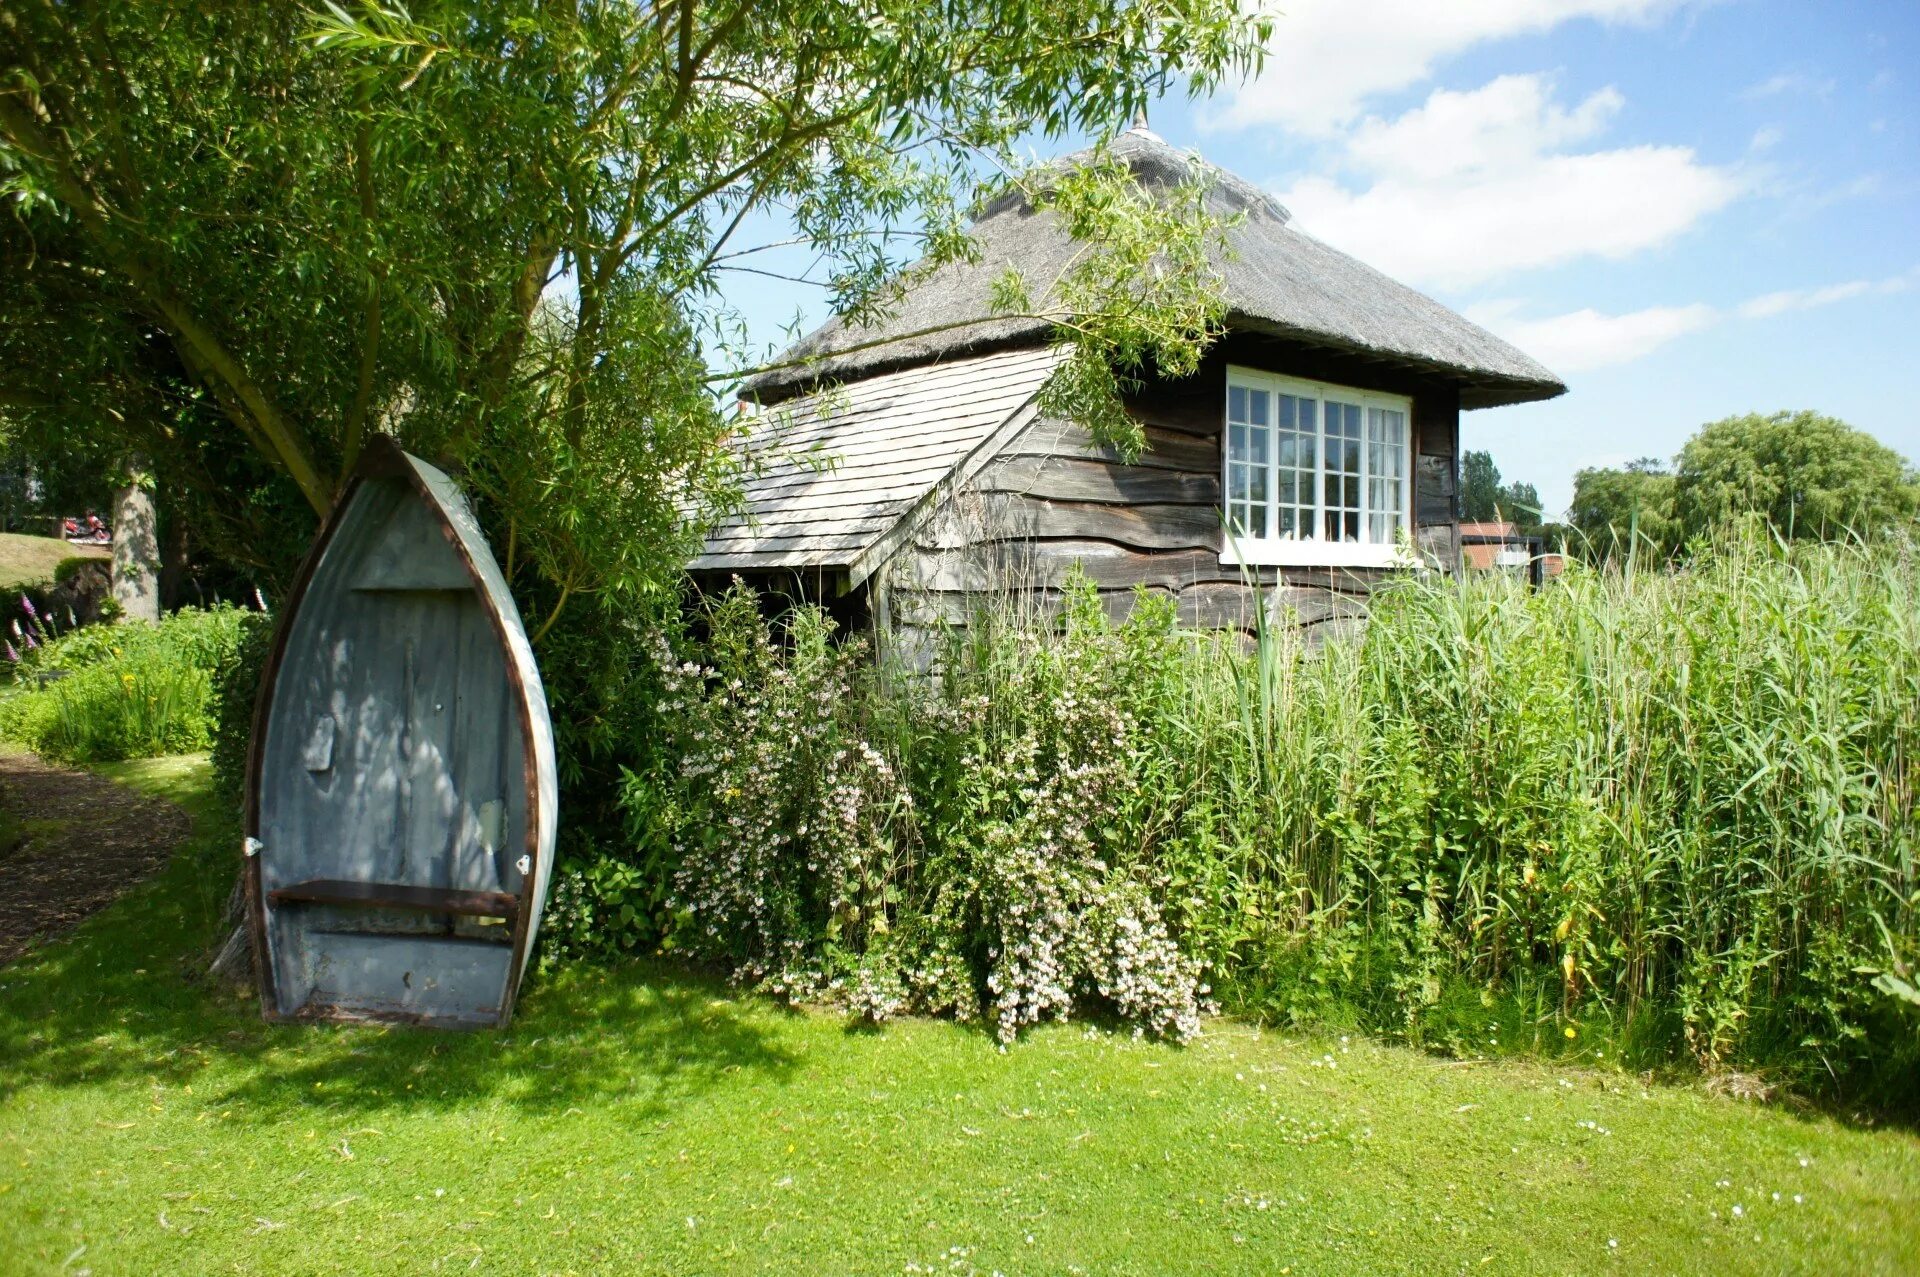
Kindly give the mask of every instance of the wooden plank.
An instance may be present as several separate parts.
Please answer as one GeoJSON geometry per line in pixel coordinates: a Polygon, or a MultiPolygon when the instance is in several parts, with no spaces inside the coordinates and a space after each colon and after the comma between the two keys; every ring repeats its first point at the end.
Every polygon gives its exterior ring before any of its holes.
{"type": "Polygon", "coordinates": [[[1453,458],[1424,454],[1417,455],[1415,474],[1415,525],[1421,527],[1454,523],[1456,507],[1453,458]]]}
{"type": "Polygon", "coordinates": [[[1219,504],[1221,484],[1217,475],[1162,470],[1067,458],[1013,457],[986,467],[974,485],[981,491],[1008,491],[1051,500],[1108,502],[1126,504],[1153,502],[1188,504],[1219,504]]]}
{"type": "Polygon", "coordinates": [[[742,490],[749,503],[786,492],[838,484],[854,491],[888,482],[897,482],[916,474],[939,477],[990,431],[990,427],[951,434],[930,428],[923,437],[893,442],[885,448],[873,451],[836,452],[828,449],[811,457],[816,464],[781,464],[743,481],[742,490]]]}
{"type": "MultiPolygon", "coordinates": [[[[1324,587],[1246,585],[1241,583],[1211,582],[1189,585],[1177,590],[1150,586],[1150,593],[1173,596],[1177,624],[1190,629],[1255,631],[1263,607],[1271,623],[1286,621],[1304,627],[1335,621],[1364,619],[1367,610],[1364,596],[1324,587]]],[[[1065,598],[1059,590],[1035,589],[1013,600],[965,592],[915,590],[898,594],[892,601],[893,616],[900,624],[934,632],[944,626],[967,626],[987,607],[1017,606],[1030,623],[1051,624],[1065,598]]],[[[1097,592],[1104,609],[1115,622],[1126,619],[1137,603],[1136,591],[1109,589],[1097,592]]]]}
{"type": "Polygon", "coordinates": [[[844,549],[809,547],[800,547],[782,551],[744,551],[704,554],[691,561],[686,568],[691,572],[719,572],[739,570],[798,568],[841,567],[850,553],[844,549]]]}
{"type": "Polygon", "coordinates": [[[1052,360],[1036,360],[999,369],[983,370],[947,369],[949,376],[937,377],[926,368],[867,383],[857,383],[801,400],[783,404],[752,418],[748,446],[759,446],[760,440],[811,440],[852,429],[872,429],[898,426],[964,407],[986,416],[1032,396],[1052,369],[1052,360]]]}
{"type": "Polygon", "coordinates": [[[898,522],[848,565],[846,589],[854,589],[912,538],[920,526],[958,493],[969,489],[981,471],[1007,443],[1029,427],[1037,411],[1034,401],[1029,399],[955,465],[952,470],[904,511],[898,522]]]}
{"type": "MultiPolygon", "coordinates": [[[[1149,425],[1144,430],[1147,445],[1134,464],[1142,467],[1216,474],[1220,470],[1221,462],[1217,438],[1202,438],[1149,425]]],[[[1051,456],[1086,459],[1121,464],[1121,459],[1113,448],[1096,443],[1084,426],[1050,420],[1038,421],[1032,429],[1008,446],[1002,456],[1051,456]]]]}
{"type": "Polygon", "coordinates": [[[1142,585],[1174,589],[1201,581],[1240,581],[1238,568],[1220,563],[1217,550],[1142,552],[1100,541],[992,542],[963,549],[903,552],[898,561],[906,587],[938,591],[987,592],[1003,589],[1059,588],[1077,566],[1096,587],[1124,589],[1142,585]]]}
{"type": "Polygon", "coordinates": [[[895,476],[881,486],[850,491],[841,491],[826,483],[775,495],[755,504],[753,514],[764,522],[784,514],[789,515],[803,511],[844,510],[847,518],[883,514],[889,506],[912,501],[926,491],[930,481],[909,477],[902,478],[895,476]]]}
{"type": "Polygon", "coordinates": [[[518,898],[509,893],[441,888],[408,884],[348,881],[333,879],[313,879],[270,890],[266,896],[272,904],[306,903],[358,908],[406,910],[440,915],[513,919],[518,911],[518,898]]]}
{"type": "Polygon", "coordinates": [[[1222,516],[1217,506],[1152,503],[1128,506],[1081,502],[1055,502],[998,492],[956,501],[925,527],[915,544],[932,549],[950,549],[995,540],[1065,539],[1102,540],[1140,549],[1211,549],[1217,553],[1223,542],[1222,516]]]}
{"type": "Polygon", "coordinates": [[[720,543],[740,541],[748,542],[789,537],[826,542],[843,541],[862,544],[888,525],[882,517],[861,517],[848,519],[828,519],[810,520],[797,529],[764,523],[731,522],[717,526],[707,537],[707,546],[711,548],[720,543]]]}

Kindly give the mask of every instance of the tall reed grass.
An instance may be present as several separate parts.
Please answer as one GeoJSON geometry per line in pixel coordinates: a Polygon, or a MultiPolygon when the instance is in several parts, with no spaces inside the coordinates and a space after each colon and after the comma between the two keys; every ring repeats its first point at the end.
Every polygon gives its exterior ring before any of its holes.
{"type": "Polygon", "coordinates": [[[1184,934],[1211,962],[1233,1003],[1262,1014],[1306,1018],[1338,1015],[1466,1048],[1542,1029],[1579,1035],[1589,1019],[1641,1058],[1687,1053],[1709,1068],[1769,1068],[1804,1086],[1913,1084],[1920,1057],[1920,1010],[1901,997],[1920,951],[1914,756],[1920,745],[1920,574],[1908,547],[1784,549],[1749,539],[1698,557],[1682,572],[1580,571],[1536,594],[1499,577],[1403,581],[1378,594],[1365,638],[1304,659],[1284,632],[1267,635],[1252,654],[1201,643],[1137,713],[1164,720],[1179,748],[1166,751],[1167,853],[1193,885],[1184,934]],[[1536,1010],[1531,1027],[1510,1015],[1517,995],[1536,1010]]]}

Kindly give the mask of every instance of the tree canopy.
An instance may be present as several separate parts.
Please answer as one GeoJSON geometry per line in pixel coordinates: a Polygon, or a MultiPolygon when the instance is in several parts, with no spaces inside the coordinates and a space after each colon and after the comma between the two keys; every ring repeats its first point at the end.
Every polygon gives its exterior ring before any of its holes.
{"type": "MultiPolygon", "coordinates": [[[[0,10],[0,249],[10,304],[0,319],[0,413],[49,439],[84,430],[152,456],[165,481],[202,490],[242,550],[255,542],[239,515],[327,509],[371,431],[383,430],[467,478],[521,597],[551,615],[571,596],[626,601],[669,578],[683,560],[686,510],[725,498],[729,420],[719,394],[743,362],[723,285],[754,265],[740,232],[770,210],[824,261],[831,306],[854,317],[886,307],[905,262],[967,256],[965,213],[985,191],[1026,178],[1020,147],[1080,131],[1102,137],[1176,82],[1198,92],[1254,58],[1266,27],[1225,0],[1064,0],[926,5],[916,0],[681,0],[658,3],[424,0],[414,5],[73,5],[27,0],[0,10]]],[[[1158,211],[1109,166],[1034,193],[1094,246],[1071,280],[1008,284],[1006,303],[1054,317],[1078,350],[1055,394],[1097,420],[1129,366],[1190,363],[1216,320],[1204,272],[1138,270],[1152,251],[1195,254],[1208,230],[1199,200],[1158,211]]]]}
{"type": "Polygon", "coordinates": [[[1489,451],[1467,450],[1462,454],[1461,473],[1461,503],[1463,520],[1474,522],[1508,521],[1514,524],[1516,531],[1523,535],[1537,535],[1544,527],[1541,499],[1534,484],[1516,480],[1505,482],[1489,451]]]}
{"type": "Polygon", "coordinates": [[[1622,468],[1588,468],[1577,471],[1570,515],[1574,547],[1596,562],[1625,556],[1637,545],[1640,554],[1664,560],[1676,553],[1685,539],[1673,511],[1674,479],[1663,460],[1643,457],[1622,468]]]}
{"type": "Polygon", "coordinates": [[[1672,470],[1655,458],[1644,458],[1621,469],[1587,469],[1577,474],[1572,517],[1590,555],[1601,560],[1624,553],[1630,545],[1663,558],[1678,554],[1686,543],[1730,522],[1756,519],[1785,539],[1872,538],[1909,523],[1920,510],[1920,478],[1899,454],[1845,422],[1809,411],[1738,415],[1704,425],[1684,446],[1672,470]]]}
{"type": "Polygon", "coordinates": [[[1674,489],[1675,516],[1691,534],[1738,516],[1751,515],[1765,520],[1781,536],[1800,539],[1832,539],[1852,534],[1872,537],[1920,512],[1920,481],[1905,459],[1870,435],[1836,419],[1808,411],[1736,416],[1706,425],[1685,445],[1677,461],[1674,489]]]}

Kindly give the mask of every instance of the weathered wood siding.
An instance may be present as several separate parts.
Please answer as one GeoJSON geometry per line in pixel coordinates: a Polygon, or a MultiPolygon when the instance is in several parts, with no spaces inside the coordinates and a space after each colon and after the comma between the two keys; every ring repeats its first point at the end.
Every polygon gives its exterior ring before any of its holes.
{"type": "Polygon", "coordinates": [[[1014,595],[1046,607],[1076,564],[1091,579],[1115,616],[1126,614],[1139,585],[1173,596],[1181,622],[1203,627],[1251,629],[1262,605],[1276,620],[1289,609],[1300,625],[1337,627],[1364,613],[1364,599],[1383,574],[1380,570],[1335,568],[1244,569],[1222,563],[1221,441],[1226,366],[1233,364],[1362,388],[1406,394],[1413,400],[1415,541],[1431,561],[1452,571],[1459,560],[1456,508],[1459,394],[1451,381],[1409,376],[1378,363],[1250,335],[1233,335],[1218,343],[1193,378],[1154,382],[1129,399],[1129,409],[1144,427],[1148,448],[1130,465],[1073,425],[1042,419],[1025,430],[933,515],[889,561],[875,586],[899,643],[911,648],[940,622],[962,623],[985,595],[1014,595]]]}

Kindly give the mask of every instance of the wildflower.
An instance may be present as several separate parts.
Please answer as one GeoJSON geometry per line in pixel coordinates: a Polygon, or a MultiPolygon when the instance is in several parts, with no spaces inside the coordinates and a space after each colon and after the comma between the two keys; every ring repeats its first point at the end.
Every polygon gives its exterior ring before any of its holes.
{"type": "Polygon", "coordinates": [[[29,617],[37,619],[38,614],[29,596],[22,594],[21,599],[22,608],[29,617]]]}
{"type": "Polygon", "coordinates": [[[1570,1040],[1577,1038],[1577,1030],[1572,1026],[1567,1026],[1564,1030],[1564,1036],[1570,1040]]]}
{"type": "Polygon", "coordinates": [[[22,658],[10,641],[5,644],[5,653],[7,660],[13,663],[18,663],[22,658]]]}

